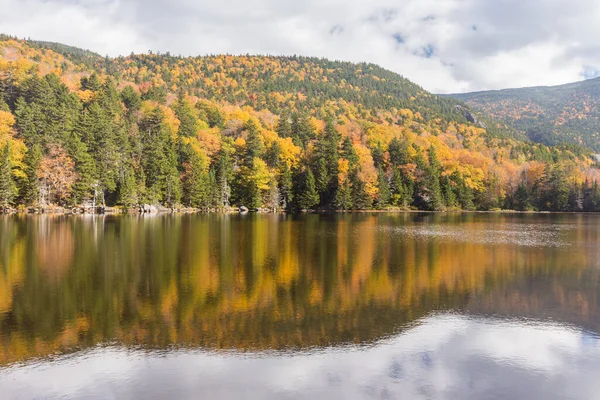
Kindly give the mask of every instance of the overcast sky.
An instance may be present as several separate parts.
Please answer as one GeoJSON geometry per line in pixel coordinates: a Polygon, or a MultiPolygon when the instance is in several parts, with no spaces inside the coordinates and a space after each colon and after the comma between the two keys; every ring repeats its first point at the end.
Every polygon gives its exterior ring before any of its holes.
{"type": "Polygon", "coordinates": [[[0,32],[35,39],[61,42],[112,56],[151,51],[185,55],[228,53],[233,54],[297,54],[360,62],[372,62],[402,74],[430,91],[444,93],[539,85],[552,85],[600,76],[600,1],[594,0],[243,0],[0,0],[0,32]]]}

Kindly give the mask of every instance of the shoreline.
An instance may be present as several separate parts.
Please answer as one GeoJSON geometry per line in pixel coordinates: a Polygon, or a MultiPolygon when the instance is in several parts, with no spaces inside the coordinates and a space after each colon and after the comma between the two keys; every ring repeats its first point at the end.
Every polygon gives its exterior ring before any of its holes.
{"type": "Polygon", "coordinates": [[[77,216],[102,216],[109,215],[113,216],[138,215],[142,216],[149,215],[155,215],[176,214],[180,215],[187,214],[216,214],[227,215],[238,214],[242,215],[251,214],[287,214],[291,215],[302,214],[339,214],[394,213],[411,213],[444,214],[472,213],[487,214],[591,214],[600,214],[599,212],[581,211],[529,211],[507,210],[454,210],[436,211],[394,208],[386,209],[358,210],[310,210],[292,211],[267,209],[263,209],[243,211],[236,207],[199,209],[195,208],[177,208],[173,209],[165,208],[156,208],[151,211],[140,209],[134,209],[126,210],[114,207],[106,207],[99,211],[95,211],[83,210],[77,207],[71,209],[59,207],[52,207],[45,209],[38,209],[20,210],[14,209],[4,210],[0,210],[0,216],[7,215],[54,215],[77,216]]]}

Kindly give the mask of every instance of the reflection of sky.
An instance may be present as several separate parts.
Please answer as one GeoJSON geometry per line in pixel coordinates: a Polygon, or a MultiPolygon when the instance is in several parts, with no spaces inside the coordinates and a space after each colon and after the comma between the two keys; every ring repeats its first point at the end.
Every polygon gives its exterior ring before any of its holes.
{"type": "Polygon", "coordinates": [[[0,391],[3,399],[56,398],[115,398],[268,399],[273,398],[348,399],[597,399],[600,392],[600,341],[596,337],[569,327],[537,324],[521,321],[507,322],[450,315],[441,315],[428,318],[404,333],[372,347],[327,349],[297,354],[240,354],[177,350],[167,354],[111,347],[99,348],[54,360],[13,367],[0,372],[0,391]]]}

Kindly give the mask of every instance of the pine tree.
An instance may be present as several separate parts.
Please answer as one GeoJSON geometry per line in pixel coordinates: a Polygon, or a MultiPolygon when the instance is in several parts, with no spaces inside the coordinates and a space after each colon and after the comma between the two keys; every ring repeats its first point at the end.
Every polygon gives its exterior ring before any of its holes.
{"type": "Polygon", "coordinates": [[[117,203],[123,207],[127,210],[132,208],[139,203],[139,199],[138,199],[135,175],[134,171],[130,168],[126,168],[119,181],[118,186],[118,199],[117,203]]]}
{"type": "Polygon", "coordinates": [[[244,129],[247,133],[246,147],[244,157],[244,165],[250,168],[252,168],[254,160],[259,157],[261,157],[264,150],[264,145],[260,133],[258,125],[253,121],[255,120],[251,119],[244,125],[244,129]]]}
{"type": "Polygon", "coordinates": [[[340,140],[340,136],[335,127],[330,117],[326,121],[325,128],[319,141],[317,147],[317,152],[319,159],[323,159],[326,170],[326,174],[324,174],[319,164],[319,187],[324,183],[320,181],[326,179],[327,183],[326,188],[320,195],[321,206],[326,207],[332,207],[336,201],[338,186],[338,166],[339,154],[338,149],[340,140]]]}
{"type": "Polygon", "coordinates": [[[341,210],[349,210],[353,208],[352,195],[350,184],[350,179],[346,178],[343,183],[339,187],[336,193],[335,204],[336,209],[341,210]]]}
{"type": "Polygon", "coordinates": [[[514,205],[516,210],[523,211],[527,211],[532,208],[529,200],[529,196],[526,185],[522,181],[517,188],[514,198],[514,205]]]}
{"type": "Polygon", "coordinates": [[[385,173],[380,166],[378,169],[378,189],[377,206],[379,209],[383,209],[388,206],[391,198],[390,186],[387,177],[385,173]]]}
{"type": "Polygon", "coordinates": [[[193,149],[190,149],[189,161],[187,165],[183,183],[184,199],[185,204],[188,206],[197,208],[208,207],[210,203],[210,178],[208,172],[208,163],[205,156],[198,155],[193,149]]]}
{"type": "Polygon", "coordinates": [[[352,208],[358,210],[366,210],[372,208],[372,202],[370,197],[366,192],[365,188],[365,184],[360,177],[356,168],[350,175],[349,178],[351,188],[352,208]]]}
{"type": "Polygon", "coordinates": [[[291,132],[290,136],[292,137],[293,141],[297,146],[305,148],[309,141],[315,138],[315,130],[306,114],[301,114],[295,113],[292,118],[291,128],[291,132]]]}
{"type": "Polygon", "coordinates": [[[73,191],[72,200],[74,204],[80,204],[91,197],[93,186],[96,181],[96,172],[94,160],[91,155],[87,147],[76,134],[72,133],[69,138],[68,145],[69,154],[73,159],[75,163],[75,170],[77,174],[77,179],[73,185],[73,191]]]}
{"type": "Polygon", "coordinates": [[[449,208],[454,208],[457,206],[457,202],[456,195],[452,186],[449,176],[445,176],[442,180],[442,191],[446,206],[449,208]]]}
{"type": "Polygon", "coordinates": [[[9,146],[7,143],[0,152],[0,210],[8,208],[17,194],[16,186],[12,174],[11,162],[9,156],[9,146]]]}
{"type": "Polygon", "coordinates": [[[439,180],[439,169],[437,159],[435,156],[435,152],[430,153],[430,161],[426,162],[422,154],[419,153],[416,160],[417,168],[420,174],[417,189],[415,192],[415,204],[420,208],[434,211],[443,210],[444,204],[442,193],[439,180]]]}
{"type": "Polygon", "coordinates": [[[400,142],[399,138],[393,138],[390,142],[388,146],[388,152],[390,159],[391,164],[395,166],[399,166],[409,164],[410,160],[408,149],[408,145],[406,141],[400,142]]]}
{"type": "Polygon", "coordinates": [[[304,183],[301,192],[296,194],[296,195],[300,209],[311,209],[319,203],[319,196],[316,189],[315,181],[314,176],[311,169],[309,167],[305,174],[304,183]]]}
{"type": "Polygon", "coordinates": [[[407,207],[407,206],[411,200],[412,194],[404,184],[402,174],[398,168],[394,167],[392,172],[391,183],[390,192],[391,190],[391,199],[392,205],[399,207],[407,207]]]}
{"type": "Polygon", "coordinates": [[[198,122],[193,108],[181,95],[177,102],[173,107],[176,115],[180,122],[178,133],[179,137],[195,137],[197,132],[198,122]]]}
{"type": "Polygon", "coordinates": [[[121,93],[121,98],[125,106],[131,114],[131,112],[139,111],[141,104],[141,99],[137,92],[130,86],[126,86],[121,93]]]}
{"type": "Polygon", "coordinates": [[[278,123],[276,127],[276,131],[278,135],[280,138],[284,138],[291,137],[292,135],[292,127],[290,123],[288,114],[287,113],[283,113],[280,117],[278,123]]]}
{"type": "Polygon", "coordinates": [[[39,180],[37,175],[43,155],[40,146],[35,143],[27,153],[24,161],[26,166],[26,171],[27,178],[25,182],[25,187],[23,188],[24,198],[25,205],[36,205],[39,203],[40,195],[40,187],[39,180]]]}
{"type": "Polygon", "coordinates": [[[294,198],[293,191],[293,186],[292,173],[290,169],[287,164],[283,163],[282,170],[279,177],[279,190],[281,198],[283,208],[288,209],[293,203],[294,198]]]}

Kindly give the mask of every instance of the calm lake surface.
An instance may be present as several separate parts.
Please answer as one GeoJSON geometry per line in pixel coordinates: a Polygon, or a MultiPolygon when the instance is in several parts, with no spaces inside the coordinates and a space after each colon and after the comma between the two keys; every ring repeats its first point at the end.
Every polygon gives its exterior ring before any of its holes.
{"type": "Polygon", "coordinates": [[[559,214],[461,214],[375,213],[295,216],[269,215],[56,216],[0,216],[0,398],[155,399],[599,399],[600,389],[600,216],[559,214]]]}

